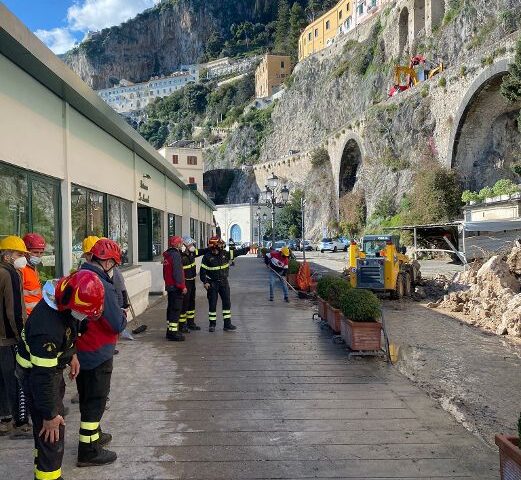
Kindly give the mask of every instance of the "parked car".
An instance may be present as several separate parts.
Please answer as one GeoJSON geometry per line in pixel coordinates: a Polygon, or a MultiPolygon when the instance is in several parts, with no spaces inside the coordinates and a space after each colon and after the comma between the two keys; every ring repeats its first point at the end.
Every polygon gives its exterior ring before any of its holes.
{"type": "Polygon", "coordinates": [[[284,240],[274,241],[274,243],[272,247],[272,242],[270,242],[269,241],[268,248],[271,249],[279,250],[285,246],[287,246],[287,242],[284,240]]]}
{"type": "Polygon", "coordinates": [[[313,245],[311,241],[307,240],[303,241],[301,241],[299,246],[300,250],[312,251],[313,249],[313,245]]]}
{"type": "Polygon", "coordinates": [[[299,241],[296,239],[292,239],[291,241],[290,239],[287,245],[291,250],[298,250],[299,248],[299,241]]]}
{"type": "Polygon", "coordinates": [[[327,238],[323,238],[318,244],[316,248],[316,250],[321,252],[322,253],[325,251],[329,251],[336,252],[339,250],[343,250],[344,248],[344,244],[342,243],[337,239],[327,238]]]}
{"type": "Polygon", "coordinates": [[[343,245],[342,251],[343,250],[345,253],[348,249],[350,244],[350,240],[348,238],[344,237],[338,237],[336,240],[343,245]]]}

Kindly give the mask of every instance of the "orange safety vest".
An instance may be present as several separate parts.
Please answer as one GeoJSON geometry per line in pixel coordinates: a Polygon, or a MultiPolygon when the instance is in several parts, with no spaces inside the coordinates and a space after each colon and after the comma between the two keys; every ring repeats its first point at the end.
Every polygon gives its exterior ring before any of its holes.
{"type": "Polygon", "coordinates": [[[23,282],[23,290],[24,298],[27,314],[29,315],[38,302],[42,299],[42,289],[38,272],[33,267],[27,266],[22,270],[23,282]]]}

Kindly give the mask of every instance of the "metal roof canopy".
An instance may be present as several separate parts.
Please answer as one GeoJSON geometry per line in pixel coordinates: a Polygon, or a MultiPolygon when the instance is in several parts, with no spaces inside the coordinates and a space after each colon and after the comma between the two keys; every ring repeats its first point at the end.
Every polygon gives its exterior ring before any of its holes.
{"type": "MultiPolygon", "coordinates": [[[[158,152],[121,117],[98,96],[85,82],[66,65],[50,50],[16,17],[0,1],[0,53],[26,72],[64,101],[68,102],[75,109],[143,159],[154,168],[166,176],[184,190],[188,189],[187,185],[177,176],[175,171],[158,152]]],[[[214,211],[215,207],[213,202],[197,191],[192,191],[195,195],[214,211]]]]}

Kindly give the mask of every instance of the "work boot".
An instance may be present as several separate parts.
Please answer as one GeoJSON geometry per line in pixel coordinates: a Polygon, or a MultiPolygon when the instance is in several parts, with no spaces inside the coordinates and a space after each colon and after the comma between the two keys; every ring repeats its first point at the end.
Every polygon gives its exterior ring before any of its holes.
{"type": "Polygon", "coordinates": [[[201,327],[198,326],[193,319],[189,320],[188,321],[188,325],[187,323],[188,329],[198,331],[196,330],[201,330],[201,327]]]}
{"type": "Polygon", "coordinates": [[[274,300],[273,296],[272,298],[271,296],[269,299],[270,302],[273,302],[274,300]]]}
{"type": "Polygon", "coordinates": [[[225,321],[224,319],[224,325],[223,330],[226,331],[231,331],[236,330],[237,327],[236,326],[232,324],[230,319],[226,319],[225,321]]]}
{"type": "Polygon", "coordinates": [[[284,301],[287,303],[289,303],[289,298],[288,297],[284,297],[284,301]]]}
{"type": "Polygon", "coordinates": [[[15,425],[10,436],[11,440],[17,440],[28,439],[33,438],[33,431],[32,427],[29,423],[25,423],[17,427],[16,425],[15,425]]]}
{"type": "Polygon", "coordinates": [[[185,340],[185,336],[182,333],[178,332],[167,332],[166,336],[167,340],[172,341],[183,341],[185,340]]]}
{"type": "Polygon", "coordinates": [[[100,436],[98,441],[100,446],[102,447],[107,445],[111,442],[113,438],[111,434],[103,432],[100,431],[100,436]]]}
{"type": "Polygon", "coordinates": [[[99,444],[95,447],[90,444],[84,444],[80,443],[78,449],[77,467],[83,467],[98,466],[110,464],[116,461],[117,455],[115,452],[102,448],[99,444]]]}
{"type": "Polygon", "coordinates": [[[214,321],[210,321],[209,324],[209,332],[215,332],[216,322],[214,321]]]}
{"type": "Polygon", "coordinates": [[[190,333],[188,326],[186,322],[180,324],[180,330],[183,334],[188,333],[190,333]]]}
{"type": "Polygon", "coordinates": [[[0,436],[5,436],[10,434],[13,428],[13,423],[12,419],[2,419],[0,422],[0,436]]]}

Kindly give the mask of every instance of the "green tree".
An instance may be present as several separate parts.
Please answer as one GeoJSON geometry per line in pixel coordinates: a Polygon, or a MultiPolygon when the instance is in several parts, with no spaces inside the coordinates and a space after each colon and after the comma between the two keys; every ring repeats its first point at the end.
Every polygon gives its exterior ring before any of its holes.
{"type": "Polygon", "coordinates": [[[299,3],[295,2],[292,6],[290,14],[290,49],[293,60],[296,60],[298,57],[298,42],[303,28],[306,26],[307,22],[302,6],[299,3]]]}
{"type": "Polygon", "coordinates": [[[321,2],[318,0],[309,0],[307,6],[306,11],[309,16],[309,21],[314,21],[316,17],[321,9],[321,2]]]}
{"type": "Polygon", "coordinates": [[[289,5],[287,0],[279,0],[278,7],[277,21],[276,25],[275,38],[275,50],[279,53],[287,53],[289,49],[288,38],[288,33],[290,29],[290,12],[289,5]]]}

